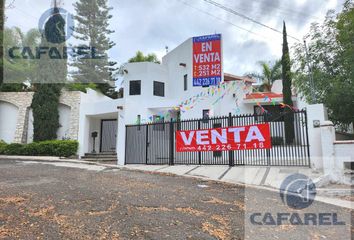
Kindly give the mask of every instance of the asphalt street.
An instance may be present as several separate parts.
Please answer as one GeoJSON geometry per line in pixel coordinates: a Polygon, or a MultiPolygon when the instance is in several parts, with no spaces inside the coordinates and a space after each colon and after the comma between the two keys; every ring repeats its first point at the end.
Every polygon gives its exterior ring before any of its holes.
{"type": "Polygon", "coordinates": [[[82,164],[62,164],[44,163],[9,160],[0,160],[0,239],[174,239],[316,239],[351,239],[351,212],[347,209],[316,202],[305,210],[292,210],[283,203],[277,192],[221,183],[193,178],[180,177],[166,174],[156,174],[144,172],[115,169],[82,164]],[[337,219],[334,223],[344,223],[344,225],[335,225],[315,226],[299,226],[288,223],[274,226],[264,225],[263,217],[267,212],[274,216],[280,212],[297,213],[301,216],[304,212],[317,214],[322,212],[335,213],[337,219]],[[250,218],[254,212],[258,214],[256,224],[251,223],[250,218]]]}

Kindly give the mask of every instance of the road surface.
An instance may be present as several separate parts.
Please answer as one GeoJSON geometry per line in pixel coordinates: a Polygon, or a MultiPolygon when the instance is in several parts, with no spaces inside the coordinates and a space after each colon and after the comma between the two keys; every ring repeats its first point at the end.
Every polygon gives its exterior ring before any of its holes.
{"type": "Polygon", "coordinates": [[[0,160],[0,239],[174,239],[253,239],[257,236],[266,239],[350,239],[350,210],[316,202],[304,212],[336,212],[341,220],[345,221],[346,226],[325,226],[299,227],[291,225],[269,226],[251,225],[249,216],[253,213],[280,212],[302,212],[297,210],[292,210],[285,206],[276,192],[225,184],[197,179],[108,168],[93,165],[62,163],[50,163],[8,160],[0,160]]]}

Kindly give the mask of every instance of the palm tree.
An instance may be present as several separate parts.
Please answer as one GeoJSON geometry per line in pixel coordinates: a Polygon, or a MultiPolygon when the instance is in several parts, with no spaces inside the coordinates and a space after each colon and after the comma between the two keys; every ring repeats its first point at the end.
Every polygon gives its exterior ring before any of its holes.
{"type": "Polygon", "coordinates": [[[258,63],[262,70],[261,73],[253,73],[249,74],[249,75],[262,81],[262,83],[259,87],[259,91],[263,92],[264,91],[270,91],[273,83],[276,80],[281,79],[282,75],[281,64],[281,60],[276,60],[274,63],[270,62],[263,61],[259,61],[258,63]]]}

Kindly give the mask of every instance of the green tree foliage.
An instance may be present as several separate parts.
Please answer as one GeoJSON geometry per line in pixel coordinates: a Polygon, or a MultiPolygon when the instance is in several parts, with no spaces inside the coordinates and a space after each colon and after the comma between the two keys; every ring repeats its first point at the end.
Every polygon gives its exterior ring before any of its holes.
{"type": "MultiPolygon", "coordinates": [[[[47,55],[43,55],[39,61],[38,74],[38,83],[35,84],[35,93],[33,97],[32,104],[34,123],[33,121],[34,128],[34,141],[53,140],[57,138],[57,131],[59,127],[59,115],[58,108],[61,91],[63,85],[66,81],[67,75],[67,61],[64,59],[52,59],[47,55]]],[[[65,21],[61,16],[58,9],[54,8],[52,17],[45,23],[45,30],[42,34],[41,46],[46,47],[60,49],[64,48],[66,46],[65,41],[65,36],[63,35],[65,27],[65,21]]]]}
{"type": "Polygon", "coordinates": [[[315,100],[314,102],[323,103],[328,107],[330,119],[338,124],[348,124],[354,122],[354,40],[354,4],[352,0],[347,0],[344,5],[343,10],[337,15],[333,10],[328,12],[326,18],[322,24],[316,23],[312,24],[310,31],[307,35],[308,43],[308,65],[303,45],[299,44],[295,46],[295,52],[296,76],[295,83],[297,87],[308,101],[315,100]],[[314,87],[310,84],[309,77],[309,65],[311,65],[314,87]]]}
{"type": "Polygon", "coordinates": [[[74,81],[81,83],[84,85],[91,83],[96,83],[98,89],[107,96],[113,96],[116,94],[114,84],[115,79],[114,76],[116,70],[116,64],[118,63],[109,60],[108,51],[116,44],[107,37],[115,31],[109,30],[109,21],[112,17],[109,12],[113,9],[108,6],[107,0],[79,0],[73,5],[77,13],[76,17],[77,25],[75,28],[75,36],[81,43],[81,47],[94,47],[96,51],[96,56],[100,59],[90,59],[82,57],[77,57],[72,66],[78,70],[73,73],[74,81]]]}
{"type": "MultiPolygon", "coordinates": [[[[283,91],[283,102],[289,106],[293,106],[292,95],[292,83],[291,64],[290,60],[289,49],[287,39],[287,35],[285,21],[283,24],[283,37],[282,60],[282,72],[283,88],[282,93],[283,91]]],[[[289,144],[293,143],[295,137],[294,124],[294,117],[293,110],[288,107],[287,106],[284,110],[285,115],[284,116],[284,121],[285,135],[286,143],[289,144]]]]}
{"type": "Polygon", "coordinates": [[[152,62],[160,64],[160,62],[157,57],[156,54],[149,54],[145,56],[142,51],[137,51],[135,56],[129,59],[128,61],[129,63],[138,62],[152,62]]]}
{"type": "Polygon", "coordinates": [[[4,33],[4,45],[5,55],[3,60],[4,68],[4,76],[6,81],[0,88],[1,91],[22,91],[28,89],[32,82],[37,81],[38,61],[31,59],[17,58],[19,59],[11,58],[8,53],[11,48],[16,47],[21,49],[28,46],[31,50],[36,48],[40,42],[41,37],[39,31],[36,29],[32,29],[25,33],[23,33],[20,29],[15,27],[16,28],[5,28],[4,33]]]}
{"type": "Polygon", "coordinates": [[[34,141],[38,141],[53,140],[57,138],[57,130],[59,127],[59,116],[58,107],[61,88],[59,84],[38,84],[36,87],[36,91],[33,97],[32,104],[33,114],[34,120],[33,124],[34,128],[34,141]]]}

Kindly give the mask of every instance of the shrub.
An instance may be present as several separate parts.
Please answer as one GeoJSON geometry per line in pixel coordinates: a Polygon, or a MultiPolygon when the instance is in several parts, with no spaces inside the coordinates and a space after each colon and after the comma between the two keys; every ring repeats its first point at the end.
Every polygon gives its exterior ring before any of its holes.
{"type": "Polygon", "coordinates": [[[76,154],[78,149],[78,142],[71,140],[52,140],[50,141],[34,142],[26,145],[14,143],[12,144],[7,144],[3,142],[0,142],[0,154],[13,155],[17,155],[40,156],[51,156],[68,157],[76,154]]]}
{"type": "Polygon", "coordinates": [[[22,155],[23,153],[23,145],[21,144],[15,143],[10,144],[6,145],[4,152],[4,154],[9,155],[22,155]]]}
{"type": "Polygon", "coordinates": [[[4,154],[5,149],[7,145],[3,140],[0,140],[0,154],[4,154]]]}

